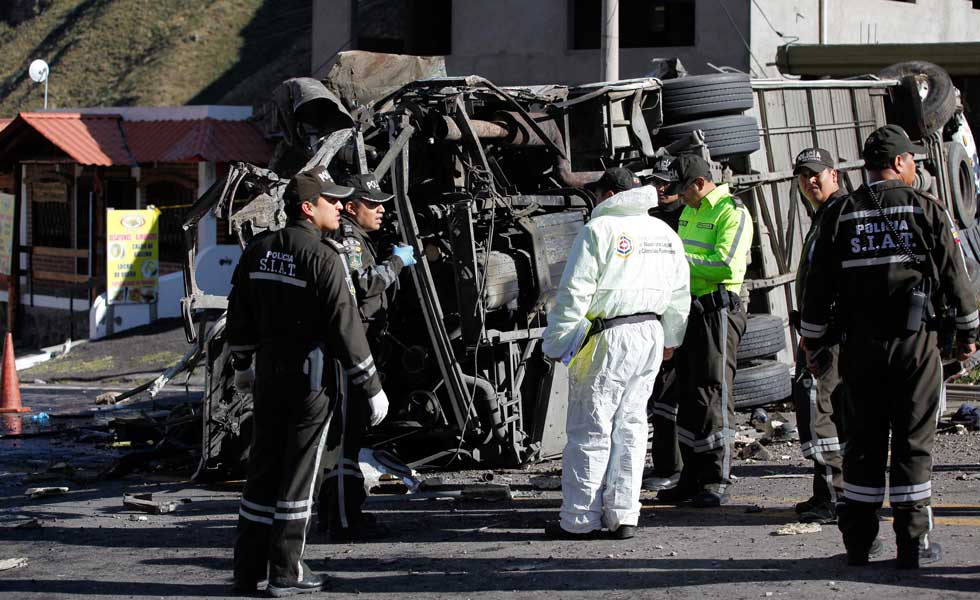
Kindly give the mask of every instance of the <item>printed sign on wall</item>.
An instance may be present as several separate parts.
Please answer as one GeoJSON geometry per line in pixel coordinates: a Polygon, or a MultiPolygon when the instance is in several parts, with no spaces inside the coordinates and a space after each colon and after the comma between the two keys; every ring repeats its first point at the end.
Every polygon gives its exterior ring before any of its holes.
{"type": "Polygon", "coordinates": [[[108,304],[146,304],[158,302],[159,263],[158,219],[160,212],[155,208],[140,210],[108,210],[106,219],[107,241],[106,255],[107,299],[108,304]]]}

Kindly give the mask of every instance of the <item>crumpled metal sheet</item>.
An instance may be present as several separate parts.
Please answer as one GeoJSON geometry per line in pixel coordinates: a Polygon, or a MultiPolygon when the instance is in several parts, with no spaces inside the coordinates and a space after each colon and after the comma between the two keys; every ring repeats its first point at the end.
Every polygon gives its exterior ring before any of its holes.
{"type": "Polygon", "coordinates": [[[346,51],[338,54],[338,58],[323,81],[324,85],[338,96],[351,108],[370,105],[406,84],[416,80],[447,76],[444,56],[426,57],[356,51],[346,51]]]}

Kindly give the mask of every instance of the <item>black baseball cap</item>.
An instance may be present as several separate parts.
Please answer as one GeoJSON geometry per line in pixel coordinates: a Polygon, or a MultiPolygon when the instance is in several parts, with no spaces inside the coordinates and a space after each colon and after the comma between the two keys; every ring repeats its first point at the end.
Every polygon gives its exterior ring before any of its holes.
{"type": "Polygon", "coordinates": [[[629,169],[622,167],[613,167],[606,170],[600,178],[584,186],[590,191],[607,190],[617,193],[632,189],[640,184],[639,180],[629,169]]]}
{"type": "Polygon", "coordinates": [[[382,191],[376,177],[371,173],[365,174],[356,174],[348,176],[342,183],[353,188],[355,197],[369,200],[374,202],[383,203],[393,198],[393,194],[389,194],[382,191]]]}
{"type": "Polygon", "coordinates": [[[890,163],[895,157],[908,152],[915,154],[922,154],[927,152],[926,147],[913,143],[904,129],[897,125],[891,124],[880,128],[871,133],[865,142],[862,155],[868,165],[884,165],[890,163]]]}
{"type": "Polygon", "coordinates": [[[355,190],[351,187],[337,185],[332,179],[326,167],[319,166],[296,175],[291,179],[285,191],[284,198],[299,203],[310,201],[314,201],[321,195],[327,196],[331,198],[342,199],[349,197],[355,190]]]}
{"type": "Polygon", "coordinates": [[[798,175],[802,169],[806,169],[814,173],[819,173],[827,169],[836,169],[836,164],[829,151],[821,148],[806,148],[798,154],[794,162],[793,174],[798,175]]]}
{"type": "Polygon", "coordinates": [[[665,154],[654,161],[653,170],[651,177],[658,180],[669,183],[676,182],[675,175],[670,169],[670,165],[676,159],[673,156],[665,154]]]}
{"type": "Polygon", "coordinates": [[[682,154],[675,159],[670,165],[669,170],[673,177],[673,181],[666,191],[667,195],[676,195],[693,183],[696,178],[702,177],[709,181],[713,180],[709,164],[702,157],[692,154],[682,154]]]}

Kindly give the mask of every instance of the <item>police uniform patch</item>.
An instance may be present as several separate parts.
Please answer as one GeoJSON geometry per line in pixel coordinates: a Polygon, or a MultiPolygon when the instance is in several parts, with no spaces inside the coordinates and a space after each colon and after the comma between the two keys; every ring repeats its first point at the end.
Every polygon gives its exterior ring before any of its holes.
{"type": "Polygon", "coordinates": [[[351,237],[347,237],[343,242],[347,256],[348,267],[352,270],[357,270],[363,268],[362,245],[360,241],[351,237]]]}
{"type": "Polygon", "coordinates": [[[627,235],[621,234],[618,239],[616,245],[616,255],[622,258],[626,258],[632,254],[633,250],[633,242],[627,235]]]}

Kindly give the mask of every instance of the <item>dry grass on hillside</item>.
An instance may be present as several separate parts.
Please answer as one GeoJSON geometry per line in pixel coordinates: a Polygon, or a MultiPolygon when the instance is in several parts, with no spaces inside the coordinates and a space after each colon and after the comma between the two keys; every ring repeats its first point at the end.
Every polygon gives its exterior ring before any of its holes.
{"type": "Polygon", "coordinates": [[[0,116],[12,116],[15,112],[40,109],[43,102],[43,87],[29,80],[26,67],[37,57],[50,63],[49,107],[208,104],[252,104],[266,99],[271,88],[287,77],[307,75],[310,69],[311,2],[299,0],[54,0],[47,11],[15,28],[0,23],[0,116]]]}

